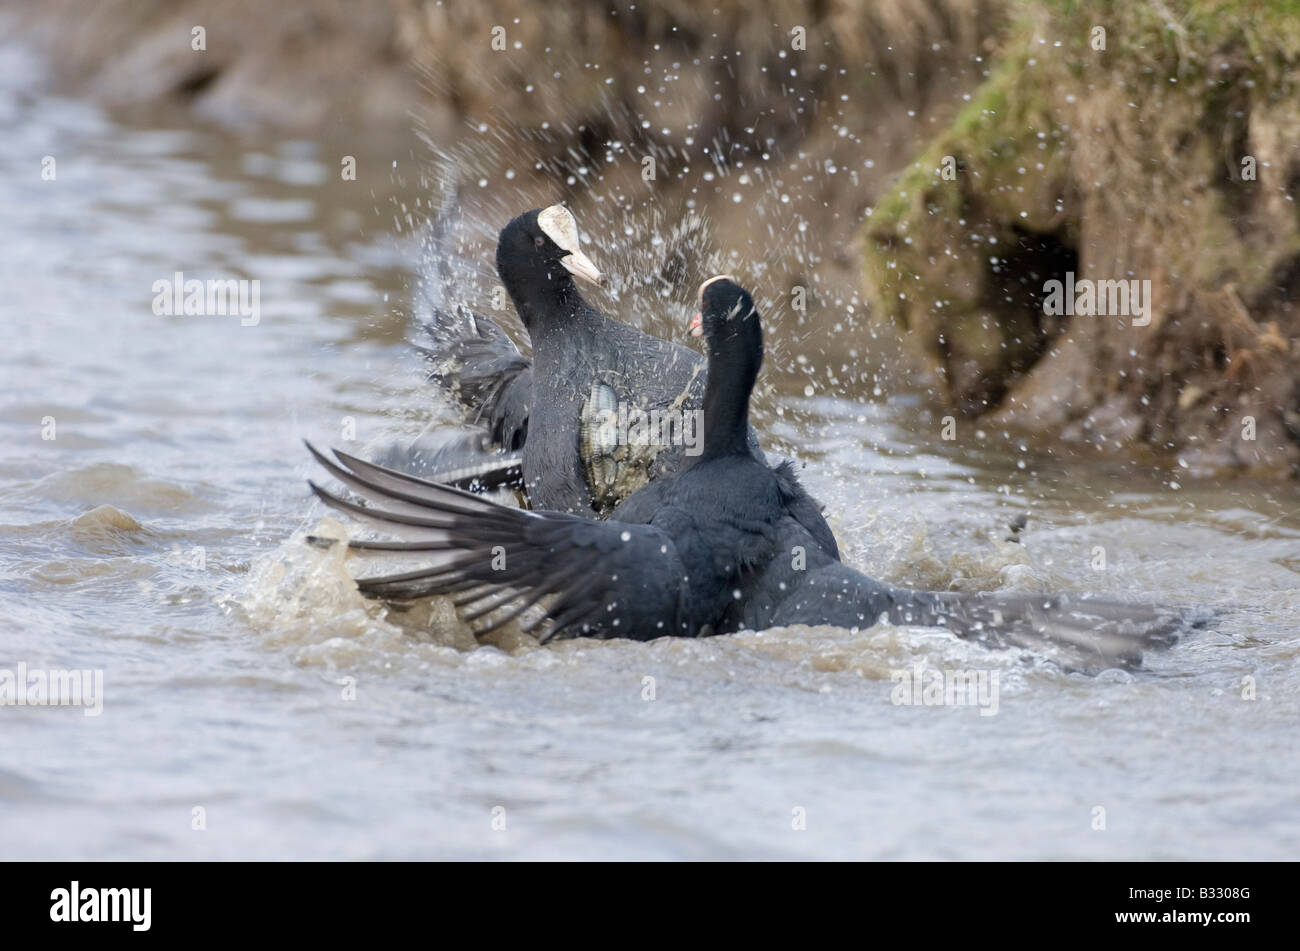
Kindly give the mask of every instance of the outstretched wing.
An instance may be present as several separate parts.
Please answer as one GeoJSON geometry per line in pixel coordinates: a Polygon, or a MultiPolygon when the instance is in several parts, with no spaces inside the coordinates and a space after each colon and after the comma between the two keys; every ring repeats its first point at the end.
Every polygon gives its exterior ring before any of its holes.
{"type": "Polygon", "coordinates": [[[507,451],[519,450],[526,439],[533,388],[532,363],[496,323],[489,318],[463,307],[451,310],[431,306],[422,325],[432,340],[432,346],[417,346],[431,366],[430,377],[460,403],[469,422],[487,429],[494,444],[507,451]]]}
{"type": "Polygon", "coordinates": [[[447,300],[456,280],[450,266],[454,258],[453,236],[460,212],[458,183],[453,173],[447,180],[442,204],[423,235],[423,262],[414,307],[414,346],[431,365],[430,377],[460,403],[470,421],[487,429],[495,446],[510,452],[521,448],[526,437],[532,390],[532,364],[493,320],[447,300]]]}
{"type": "Polygon", "coordinates": [[[818,623],[845,627],[870,626],[883,619],[895,624],[944,627],[956,635],[995,648],[1020,647],[1071,670],[1095,673],[1112,667],[1131,668],[1140,666],[1144,652],[1169,647],[1180,635],[1205,624],[1210,617],[1170,607],[1109,601],[1082,594],[1037,594],[1002,592],[932,592],[896,587],[875,581],[838,562],[830,562],[787,582],[788,596],[772,610],[758,610],[749,622],[767,625],[818,623]]]}
{"type": "Polygon", "coordinates": [[[1136,603],[1117,602],[1078,594],[1033,594],[998,592],[913,592],[911,600],[900,598],[890,616],[895,623],[940,624],[959,636],[997,647],[1015,646],[1029,649],[1039,656],[1056,661],[1067,669],[1093,673],[1112,667],[1135,668],[1141,665],[1144,652],[1171,646],[1183,634],[1203,625],[1210,619],[1175,608],[1136,603]]]}
{"type": "Polygon", "coordinates": [[[308,445],[314,457],[336,478],[361,498],[348,500],[311,483],[314,492],[330,506],[397,536],[399,540],[353,542],[355,549],[400,553],[419,562],[409,570],[357,580],[361,592],[370,597],[405,600],[436,595],[454,595],[468,622],[485,621],[479,630],[488,632],[538,605],[540,617],[524,629],[531,630],[544,620],[548,626],[544,639],[556,636],[625,637],[644,640],[671,634],[691,635],[686,607],[690,602],[688,575],[670,536],[654,526],[595,521],[559,513],[524,511],[497,504],[481,497],[366,462],[336,450],[337,464],[308,445]]]}

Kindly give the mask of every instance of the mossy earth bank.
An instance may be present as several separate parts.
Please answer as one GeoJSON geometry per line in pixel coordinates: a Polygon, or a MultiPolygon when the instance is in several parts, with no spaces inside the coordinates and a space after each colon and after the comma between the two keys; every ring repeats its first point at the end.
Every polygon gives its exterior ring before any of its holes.
{"type": "Polygon", "coordinates": [[[1300,466],[1300,114],[1300,4],[1211,2],[1130,4],[1092,1],[1024,4],[993,72],[950,126],[930,141],[876,204],[863,230],[865,280],[877,317],[890,322],[933,371],[940,399],[959,413],[1105,446],[1143,447],[1172,455],[1197,472],[1237,469],[1294,474],[1300,466]],[[1122,282],[1143,297],[1126,300],[1101,282],[1122,282]],[[1058,306],[1066,288],[1076,289],[1063,314],[1058,306]]]}

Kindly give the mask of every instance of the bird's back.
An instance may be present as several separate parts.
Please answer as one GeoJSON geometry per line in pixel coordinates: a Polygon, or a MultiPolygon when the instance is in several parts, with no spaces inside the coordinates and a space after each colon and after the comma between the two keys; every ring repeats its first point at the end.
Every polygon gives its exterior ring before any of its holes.
{"type": "Polygon", "coordinates": [[[702,436],[700,417],[707,366],[700,354],[591,311],[558,346],[535,346],[536,366],[528,439],[524,451],[524,469],[532,507],[608,515],[616,504],[652,480],[673,473],[702,436]]]}

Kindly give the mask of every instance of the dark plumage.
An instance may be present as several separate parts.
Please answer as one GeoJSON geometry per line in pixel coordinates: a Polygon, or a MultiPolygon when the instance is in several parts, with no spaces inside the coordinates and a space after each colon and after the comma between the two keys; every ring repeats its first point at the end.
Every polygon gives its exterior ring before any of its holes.
{"type": "Polygon", "coordinates": [[[759,316],[748,294],[729,279],[716,278],[702,286],[698,330],[707,338],[709,354],[702,455],[686,459],[680,470],[632,494],[604,523],[556,512],[530,512],[504,507],[470,494],[373,466],[338,452],[341,467],[316,454],[325,467],[373,504],[366,508],[312,486],[325,502],[387,529],[408,533],[408,541],[354,543],[354,547],[404,552],[418,559],[412,570],[359,580],[360,589],[369,596],[400,599],[451,593],[490,629],[539,604],[551,635],[648,639],[802,623],[858,627],[879,622],[946,626],[956,634],[996,646],[1032,647],[1078,670],[1137,664],[1143,649],[1168,644],[1184,621],[1179,612],[1090,600],[1085,596],[928,593],[882,584],[842,564],[828,525],[787,464],[773,468],[751,455],[748,439],[748,400],[763,357],[759,316]]]}
{"type": "MultiPolygon", "coordinates": [[[[602,420],[616,418],[620,410],[685,414],[699,410],[704,394],[706,364],[698,353],[603,316],[580,295],[573,276],[599,281],[599,274],[579,250],[576,223],[565,208],[556,206],[519,215],[500,232],[496,255],[497,271],[530,337],[533,349],[532,362],[522,355],[501,328],[485,316],[460,309],[455,313],[431,305],[424,324],[437,342],[437,351],[426,351],[440,363],[433,377],[458,397],[473,423],[483,426],[506,454],[495,460],[463,460],[456,465],[481,475],[494,466],[520,465],[529,502],[533,508],[603,516],[648,481],[677,471],[687,457],[683,442],[651,441],[642,446],[619,436],[617,427],[601,426],[602,420]]],[[[746,433],[753,452],[761,456],[753,433],[746,433]]]]}

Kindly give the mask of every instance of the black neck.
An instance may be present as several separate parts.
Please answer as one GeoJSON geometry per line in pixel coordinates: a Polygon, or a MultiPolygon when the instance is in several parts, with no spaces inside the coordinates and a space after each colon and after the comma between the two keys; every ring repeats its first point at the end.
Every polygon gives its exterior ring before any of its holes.
{"type": "Polygon", "coordinates": [[[561,265],[555,264],[549,267],[539,267],[509,278],[501,274],[503,284],[531,337],[550,329],[554,325],[567,324],[587,309],[587,304],[581,296],[572,277],[561,265]]]}
{"type": "Polygon", "coordinates": [[[762,340],[761,329],[755,315],[728,329],[729,337],[710,344],[706,389],[703,406],[704,448],[700,459],[748,453],[749,401],[762,361],[762,340]]]}

